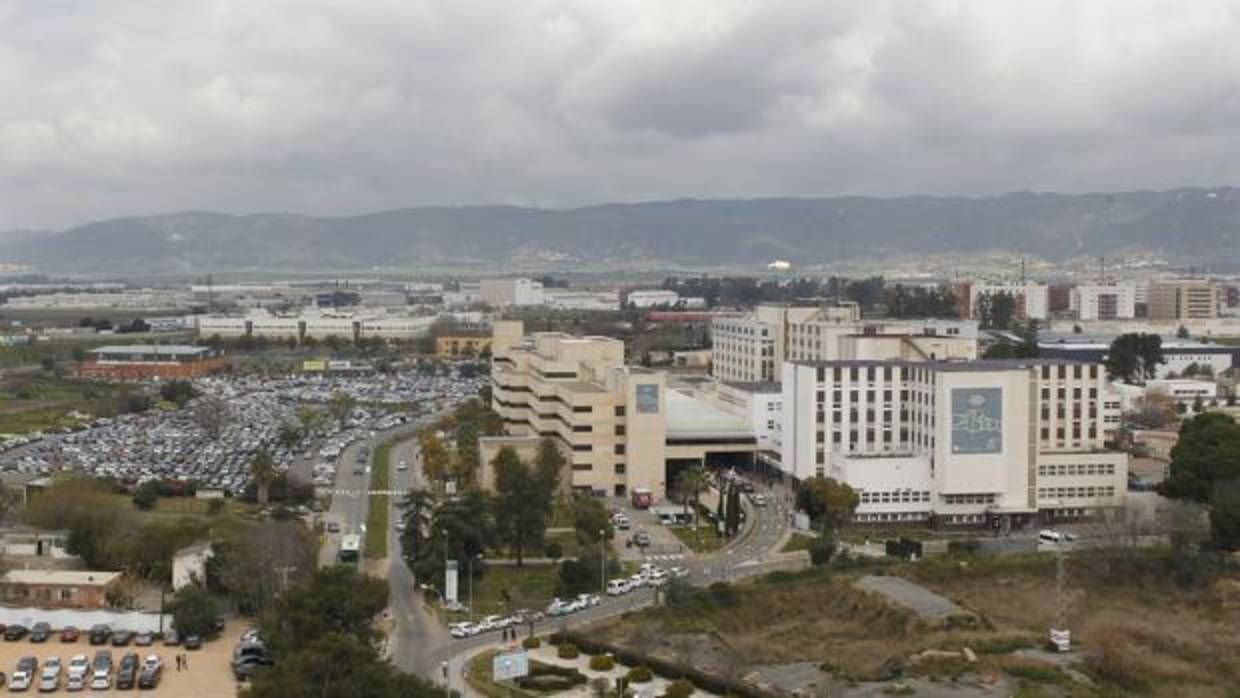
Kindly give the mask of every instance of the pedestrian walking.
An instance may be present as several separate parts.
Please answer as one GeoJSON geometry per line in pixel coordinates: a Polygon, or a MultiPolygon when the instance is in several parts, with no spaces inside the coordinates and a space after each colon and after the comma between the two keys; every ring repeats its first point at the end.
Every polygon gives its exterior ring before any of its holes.
{"type": "Polygon", "coordinates": [[[175,658],[176,671],[179,672],[181,671],[181,655],[176,653],[175,658]]]}
{"type": "Polygon", "coordinates": [[[182,661],[183,669],[187,671],[188,671],[188,658],[187,654],[182,653],[182,661]]]}

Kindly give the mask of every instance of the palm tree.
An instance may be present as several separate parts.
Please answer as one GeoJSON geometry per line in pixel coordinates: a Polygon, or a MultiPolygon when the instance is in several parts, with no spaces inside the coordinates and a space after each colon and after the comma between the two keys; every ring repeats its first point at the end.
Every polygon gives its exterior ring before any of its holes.
{"type": "Polygon", "coordinates": [[[699,535],[697,530],[698,524],[698,507],[701,494],[708,490],[710,486],[710,478],[702,466],[693,466],[681,472],[676,481],[675,488],[687,511],[690,501],[693,505],[693,521],[695,532],[695,537],[699,535]]]}
{"type": "Polygon", "coordinates": [[[275,480],[278,474],[271,456],[265,448],[259,450],[250,466],[250,474],[256,485],[257,500],[259,505],[264,506],[268,503],[270,486],[275,480]]]}

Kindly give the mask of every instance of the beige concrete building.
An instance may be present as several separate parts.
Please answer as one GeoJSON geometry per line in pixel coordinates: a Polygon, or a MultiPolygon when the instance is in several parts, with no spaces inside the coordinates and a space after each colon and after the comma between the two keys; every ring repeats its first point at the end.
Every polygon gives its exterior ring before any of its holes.
{"type": "Polygon", "coordinates": [[[712,323],[712,374],[721,381],[755,383],[780,381],[781,363],[788,361],[879,360],[971,360],[977,358],[977,324],[973,321],[925,319],[921,320],[863,321],[856,303],[827,304],[759,305],[752,314],[739,318],[716,318],[712,323]]]}
{"type": "Polygon", "coordinates": [[[1149,316],[1151,320],[1168,320],[1213,319],[1218,317],[1218,292],[1214,283],[1207,280],[1189,280],[1156,281],[1150,285],[1149,300],[1149,316]]]}
{"type": "MultiPolygon", "coordinates": [[[[636,489],[650,490],[656,499],[664,497],[676,468],[713,458],[752,457],[756,442],[747,420],[694,397],[693,391],[669,386],[667,373],[624,365],[624,343],[607,337],[577,337],[559,333],[516,334],[520,322],[496,322],[492,344],[492,406],[503,420],[507,435],[482,440],[482,461],[488,465],[502,446],[513,446],[519,453],[532,454],[541,438],[552,438],[569,460],[566,480],[574,491],[604,496],[626,497],[636,489]]],[[[492,475],[484,472],[478,480],[486,486],[492,475]]]]}

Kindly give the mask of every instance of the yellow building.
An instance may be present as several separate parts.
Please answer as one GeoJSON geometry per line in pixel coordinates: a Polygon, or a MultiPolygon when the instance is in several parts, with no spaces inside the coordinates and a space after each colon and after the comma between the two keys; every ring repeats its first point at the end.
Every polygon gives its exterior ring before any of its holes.
{"type": "Polygon", "coordinates": [[[436,355],[443,358],[451,358],[463,356],[478,356],[490,349],[492,341],[491,336],[478,334],[472,335],[457,334],[459,335],[446,335],[436,337],[435,342],[436,355]]]}

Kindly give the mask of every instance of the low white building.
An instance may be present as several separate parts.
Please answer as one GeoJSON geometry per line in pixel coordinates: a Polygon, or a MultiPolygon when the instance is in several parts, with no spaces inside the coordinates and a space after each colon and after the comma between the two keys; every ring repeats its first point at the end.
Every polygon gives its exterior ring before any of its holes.
{"type": "Polygon", "coordinates": [[[1114,384],[1114,391],[1120,396],[1121,406],[1124,411],[1130,411],[1138,407],[1139,402],[1152,395],[1157,394],[1169,397],[1184,405],[1191,405],[1199,399],[1206,405],[1218,398],[1218,386],[1214,381],[1187,379],[1156,379],[1148,381],[1145,385],[1136,385],[1124,383],[1114,384]]]}
{"type": "Polygon", "coordinates": [[[543,294],[546,306],[559,310],[600,311],[615,311],[619,309],[619,294],[613,290],[596,291],[571,289],[545,289],[543,294]]]}
{"type": "Polygon", "coordinates": [[[663,306],[674,307],[681,297],[675,291],[659,289],[647,289],[628,291],[626,298],[627,305],[638,308],[647,308],[663,306]]]}
{"type": "Polygon", "coordinates": [[[1137,297],[1137,288],[1135,284],[1125,283],[1123,284],[1096,284],[1078,285],[1071,290],[1069,301],[1070,308],[1080,320],[1101,320],[1130,319],[1134,317],[1137,297]]]}
{"type": "Polygon", "coordinates": [[[172,587],[174,592],[192,584],[205,585],[207,577],[206,563],[213,557],[213,547],[211,542],[202,542],[176,551],[173,556],[172,577],[172,587]]]}

